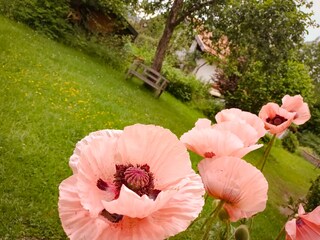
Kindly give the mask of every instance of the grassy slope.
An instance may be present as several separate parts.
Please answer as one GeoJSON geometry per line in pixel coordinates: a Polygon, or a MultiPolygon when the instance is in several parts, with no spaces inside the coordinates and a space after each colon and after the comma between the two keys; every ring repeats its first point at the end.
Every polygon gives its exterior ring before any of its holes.
{"type": "Polygon", "coordinates": [[[174,99],[171,95],[164,93],[158,101],[140,82],[125,82],[124,74],[109,68],[82,53],[49,40],[24,27],[0,18],[0,131],[0,191],[2,196],[0,202],[0,236],[8,235],[8,239],[15,239],[25,235],[48,239],[58,239],[64,237],[57,214],[57,193],[58,184],[71,173],[67,164],[76,142],[90,132],[100,129],[111,128],[121,129],[127,125],[138,123],[152,123],[168,128],[179,135],[192,127],[196,119],[201,116],[198,112],[193,111],[174,99]]]}
{"type": "MultiPolygon", "coordinates": [[[[0,18],[0,150],[0,211],[0,239],[20,239],[27,236],[37,239],[65,239],[57,214],[58,184],[72,172],[67,167],[68,158],[72,153],[75,143],[91,131],[107,128],[121,129],[127,125],[138,123],[150,123],[160,125],[170,129],[179,136],[192,127],[196,119],[202,115],[190,109],[165,92],[160,99],[154,99],[149,91],[138,81],[124,81],[124,74],[112,69],[80,52],[49,40],[25,27],[0,18]]],[[[316,177],[316,172],[310,164],[301,161],[299,157],[287,153],[277,147],[272,153],[279,157],[266,166],[266,175],[270,183],[270,202],[265,215],[260,215],[255,219],[254,236],[258,239],[269,239],[277,233],[282,220],[275,205],[283,202],[281,197],[283,192],[293,192],[297,196],[304,195],[309,186],[309,180],[316,177]]],[[[190,231],[174,239],[196,239],[190,231]]],[[[249,159],[258,159],[260,152],[258,151],[249,155],[249,159]]]]}

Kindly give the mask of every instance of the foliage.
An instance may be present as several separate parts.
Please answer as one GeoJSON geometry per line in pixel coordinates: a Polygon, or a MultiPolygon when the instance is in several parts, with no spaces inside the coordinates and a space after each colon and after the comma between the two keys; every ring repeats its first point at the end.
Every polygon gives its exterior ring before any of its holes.
{"type": "Polygon", "coordinates": [[[224,102],[219,99],[215,99],[215,98],[211,96],[207,96],[206,98],[200,98],[192,102],[191,105],[194,108],[200,111],[209,119],[213,121],[215,120],[215,115],[219,112],[224,109],[224,102]]]}
{"type": "Polygon", "coordinates": [[[226,3],[218,4],[215,10],[218,17],[214,16],[213,23],[214,29],[213,33],[218,40],[223,35],[227,36],[229,40],[231,51],[235,58],[241,57],[246,62],[250,63],[253,59],[262,62],[264,71],[272,71],[277,70],[278,63],[289,59],[292,49],[295,49],[303,40],[303,36],[305,29],[310,23],[310,14],[304,13],[299,7],[306,4],[301,1],[298,8],[296,0],[282,0],[262,1],[252,0],[244,1],[228,0],[226,3]]]}
{"type": "Polygon", "coordinates": [[[320,143],[320,135],[315,135],[317,134],[310,132],[312,131],[306,131],[299,134],[299,141],[301,145],[306,146],[312,148],[315,154],[316,155],[320,157],[320,147],[319,149],[320,143]]]}
{"type": "MultiPolygon", "coordinates": [[[[156,40],[157,40],[160,38],[163,31],[164,30],[165,18],[163,15],[159,14],[149,19],[141,19],[139,22],[139,24],[135,24],[136,29],[138,30],[140,35],[144,35],[149,36],[156,40]]],[[[156,45],[157,44],[153,45],[156,46],[156,45]]]]}
{"type": "Polygon", "coordinates": [[[313,181],[312,182],[311,187],[310,187],[307,195],[306,198],[307,202],[305,211],[310,212],[316,208],[316,207],[320,206],[320,175],[313,181]]]}
{"type": "Polygon", "coordinates": [[[225,4],[217,5],[216,13],[220,18],[214,18],[215,31],[213,31],[215,40],[224,35],[228,36],[231,54],[226,61],[221,62],[220,67],[222,70],[217,77],[221,83],[220,87],[225,96],[227,107],[240,107],[245,110],[251,111],[257,113],[261,106],[271,101],[277,102],[286,94],[292,95],[301,94],[311,106],[314,102],[312,81],[308,74],[307,69],[294,58],[295,52],[301,44],[305,28],[310,22],[310,15],[301,11],[295,0],[288,0],[258,1],[254,0],[244,1],[237,1],[230,0],[225,4]]]}
{"type": "Polygon", "coordinates": [[[138,2],[138,0],[128,0],[124,1],[120,0],[111,0],[113,1],[105,0],[79,0],[82,1],[82,2],[95,7],[106,12],[110,12],[114,13],[118,15],[124,15],[126,16],[131,13],[136,9],[138,2]]]}
{"type": "MultiPolygon", "coordinates": [[[[56,39],[90,54],[98,57],[102,59],[110,65],[119,69],[124,69],[130,60],[130,54],[124,46],[129,40],[128,38],[110,34],[110,35],[102,37],[94,34],[89,34],[83,29],[78,26],[71,24],[67,19],[68,14],[70,11],[70,0],[56,0],[58,1],[38,0],[16,0],[10,1],[0,0],[0,12],[7,16],[22,22],[35,29],[44,33],[50,37],[56,39]]],[[[90,6],[107,13],[110,12],[122,15],[129,12],[133,8],[137,1],[127,1],[125,4],[123,1],[83,0],[82,1],[90,6]]]]}
{"type": "Polygon", "coordinates": [[[227,0],[229,1],[204,0],[200,1],[190,0],[177,0],[173,1],[157,0],[152,1],[144,0],[141,5],[147,13],[161,12],[167,16],[167,20],[163,34],[159,42],[155,57],[154,58],[153,66],[156,70],[160,71],[164,57],[174,30],[182,23],[187,20],[192,33],[194,29],[207,29],[215,34],[218,40],[221,35],[226,35],[230,39],[234,49],[238,49],[238,56],[243,56],[243,49],[247,52],[246,56],[253,56],[263,62],[271,63],[275,61],[274,67],[279,60],[287,60],[286,55],[302,40],[302,36],[306,26],[310,24],[310,14],[303,13],[300,9],[309,6],[307,2],[303,1],[289,0],[282,1],[280,0],[264,1],[253,0],[245,1],[227,0]]]}
{"type": "Polygon", "coordinates": [[[314,103],[313,92],[313,86],[312,81],[308,74],[308,73],[303,64],[294,61],[282,62],[278,65],[279,70],[277,72],[267,74],[263,69],[263,63],[258,61],[250,63],[245,72],[235,71],[232,67],[217,78],[221,79],[228,78],[228,80],[226,85],[227,89],[220,85],[225,96],[226,104],[227,107],[237,107],[251,112],[258,113],[261,107],[268,102],[279,102],[283,96],[287,94],[292,96],[297,94],[301,94],[311,107],[314,103]]]}
{"type": "Polygon", "coordinates": [[[165,76],[170,82],[167,88],[168,93],[169,92],[178,99],[184,102],[186,102],[191,101],[193,92],[195,91],[195,81],[198,81],[191,76],[187,76],[184,74],[179,70],[171,67],[166,67],[168,68],[164,68],[163,72],[165,76]]]}
{"type": "Polygon", "coordinates": [[[160,71],[171,39],[176,28],[184,22],[188,21],[192,34],[194,29],[196,29],[196,26],[204,25],[201,20],[209,19],[209,15],[215,12],[211,11],[213,5],[220,1],[212,0],[197,1],[193,0],[177,0],[173,1],[157,0],[153,1],[143,0],[141,6],[147,14],[162,13],[167,17],[163,33],[159,41],[153,60],[153,64],[152,66],[155,70],[160,71]],[[199,21],[195,19],[202,19],[199,21]]]}
{"type": "Polygon", "coordinates": [[[287,150],[292,153],[296,152],[299,146],[299,142],[297,136],[293,133],[290,131],[289,130],[287,134],[282,140],[282,144],[283,148],[287,150]]]}
{"type": "Polygon", "coordinates": [[[85,36],[80,32],[74,36],[66,36],[65,42],[69,45],[82,51],[93,56],[97,57],[102,60],[108,65],[120,70],[124,70],[130,63],[132,58],[132,53],[129,46],[130,44],[130,39],[127,37],[114,35],[106,36],[102,38],[95,35],[89,36],[85,36]]]}
{"type": "Polygon", "coordinates": [[[309,72],[311,77],[316,83],[320,83],[320,39],[317,40],[319,41],[314,41],[309,43],[305,43],[302,47],[299,52],[299,57],[304,64],[309,67],[309,72]]]}
{"type": "Polygon", "coordinates": [[[317,102],[310,108],[311,114],[311,118],[302,128],[316,134],[320,135],[320,98],[318,97],[320,94],[320,42],[318,38],[318,40],[310,43],[305,43],[299,52],[299,59],[308,67],[309,73],[314,82],[315,87],[315,91],[314,98],[317,102]]]}
{"type": "Polygon", "coordinates": [[[71,25],[66,21],[69,10],[69,4],[70,0],[59,0],[55,1],[45,0],[41,1],[35,0],[11,0],[13,1],[0,0],[0,12],[3,14],[25,23],[31,27],[42,31],[49,36],[56,39],[63,38],[66,34],[71,32],[71,25]]]}
{"type": "Polygon", "coordinates": [[[146,64],[151,64],[153,56],[154,56],[155,49],[155,45],[156,41],[155,39],[149,36],[147,36],[143,34],[139,34],[134,44],[130,44],[131,51],[133,55],[142,59],[143,59],[146,64]]]}
{"type": "Polygon", "coordinates": [[[315,99],[318,101],[312,106],[311,107],[310,112],[311,110],[311,118],[303,127],[303,129],[308,131],[319,136],[320,136],[320,104],[319,97],[318,97],[320,93],[318,91],[315,95],[315,99]]]}

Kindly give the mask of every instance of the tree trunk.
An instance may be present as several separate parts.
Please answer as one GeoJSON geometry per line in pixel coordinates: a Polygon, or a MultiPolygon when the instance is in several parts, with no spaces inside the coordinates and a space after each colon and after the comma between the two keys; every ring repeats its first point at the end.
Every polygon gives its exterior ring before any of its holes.
{"type": "Polygon", "coordinates": [[[183,0],[175,0],[173,4],[166,22],[165,28],[161,38],[158,44],[155,55],[153,61],[152,68],[160,73],[162,66],[168,46],[171,38],[173,34],[175,28],[180,22],[177,21],[179,13],[179,12],[182,8],[183,2],[183,0]]]}

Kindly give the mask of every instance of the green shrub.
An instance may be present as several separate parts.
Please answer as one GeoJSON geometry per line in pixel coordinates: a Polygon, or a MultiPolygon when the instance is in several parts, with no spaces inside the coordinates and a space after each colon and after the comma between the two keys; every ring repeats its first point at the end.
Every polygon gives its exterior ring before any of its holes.
{"type": "Polygon", "coordinates": [[[313,181],[311,186],[309,189],[306,199],[307,200],[306,209],[307,212],[310,212],[318,206],[320,206],[320,174],[315,181],[313,181]]]}
{"type": "Polygon", "coordinates": [[[192,97],[192,87],[187,83],[182,81],[176,80],[170,82],[167,88],[168,93],[169,92],[178,99],[182,101],[182,102],[186,102],[191,101],[192,97]]]}
{"type": "Polygon", "coordinates": [[[306,132],[303,132],[298,135],[299,137],[300,144],[304,146],[312,148],[312,149],[316,155],[320,156],[320,147],[319,149],[320,143],[320,137],[314,133],[305,131],[306,132]]]}
{"type": "Polygon", "coordinates": [[[99,58],[105,62],[109,66],[111,66],[119,70],[125,69],[130,63],[131,55],[131,51],[127,47],[129,40],[127,37],[112,35],[100,37],[93,35],[89,37],[84,35],[84,34],[80,32],[74,36],[68,35],[65,40],[67,44],[84,52],[90,55],[95,56],[99,58]]]}
{"type": "Polygon", "coordinates": [[[296,152],[296,151],[299,146],[299,142],[297,136],[290,131],[289,131],[287,135],[282,139],[282,144],[283,148],[287,150],[292,153],[296,152]]]}
{"type": "Polygon", "coordinates": [[[216,99],[208,94],[210,96],[198,98],[194,98],[192,102],[190,103],[191,107],[200,111],[208,118],[212,120],[216,119],[215,118],[215,115],[220,111],[224,109],[224,102],[219,99],[216,99]]]}
{"type": "Polygon", "coordinates": [[[5,0],[0,0],[0,10],[2,14],[15,19],[22,22],[35,29],[43,32],[50,37],[55,39],[64,38],[65,34],[70,33],[72,28],[70,24],[66,21],[69,10],[69,0],[57,0],[53,1],[49,0],[13,0],[9,1],[5,0]]]}
{"type": "Polygon", "coordinates": [[[246,71],[242,72],[230,64],[225,64],[222,74],[218,75],[219,82],[225,83],[222,85],[220,84],[224,94],[227,108],[235,107],[254,113],[258,113],[263,105],[269,102],[273,102],[280,103],[283,96],[287,94],[293,96],[299,94],[301,94],[306,102],[311,106],[314,104],[315,100],[313,92],[314,86],[307,70],[303,64],[292,61],[285,61],[278,65],[280,69],[271,74],[267,73],[264,68],[263,62],[256,61],[248,64],[246,71]]]}
{"type": "MultiPolygon", "coordinates": [[[[128,42],[128,38],[115,35],[111,35],[102,37],[94,34],[89,34],[83,29],[75,25],[71,25],[67,19],[67,16],[70,10],[70,0],[57,0],[53,1],[49,0],[14,0],[10,1],[4,0],[0,0],[0,13],[6,16],[22,22],[35,29],[42,32],[51,38],[56,39],[87,53],[103,60],[107,64],[118,69],[124,69],[129,63],[130,51],[125,47],[128,42]]],[[[106,5],[98,0],[95,4],[100,4],[100,8],[112,7],[112,3],[106,3],[106,5]]]]}
{"type": "MultiPolygon", "coordinates": [[[[266,146],[267,146],[267,145],[271,140],[273,136],[273,135],[268,133],[266,134],[261,138],[260,138],[259,142],[260,142],[266,146]]],[[[273,146],[280,147],[282,146],[282,141],[278,138],[276,138],[273,144],[273,146]]]]}
{"type": "Polygon", "coordinates": [[[167,66],[163,68],[163,73],[165,77],[169,80],[169,84],[166,90],[178,99],[184,102],[186,102],[191,101],[193,92],[195,89],[194,85],[192,85],[191,80],[192,77],[186,76],[178,69],[173,68],[168,66],[167,66]]]}

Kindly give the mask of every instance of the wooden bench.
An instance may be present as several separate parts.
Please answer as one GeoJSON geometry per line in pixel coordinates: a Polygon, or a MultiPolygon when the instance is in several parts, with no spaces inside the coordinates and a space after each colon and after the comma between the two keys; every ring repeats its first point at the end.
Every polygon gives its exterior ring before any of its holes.
{"type": "Polygon", "coordinates": [[[134,76],[145,82],[148,85],[155,89],[155,95],[156,97],[160,97],[160,96],[167,86],[169,82],[167,79],[163,77],[160,73],[149,67],[145,65],[144,65],[141,61],[137,60],[133,62],[133,63],[128,70],[126,77],[126,79],[131,78],[134,76]]]}

